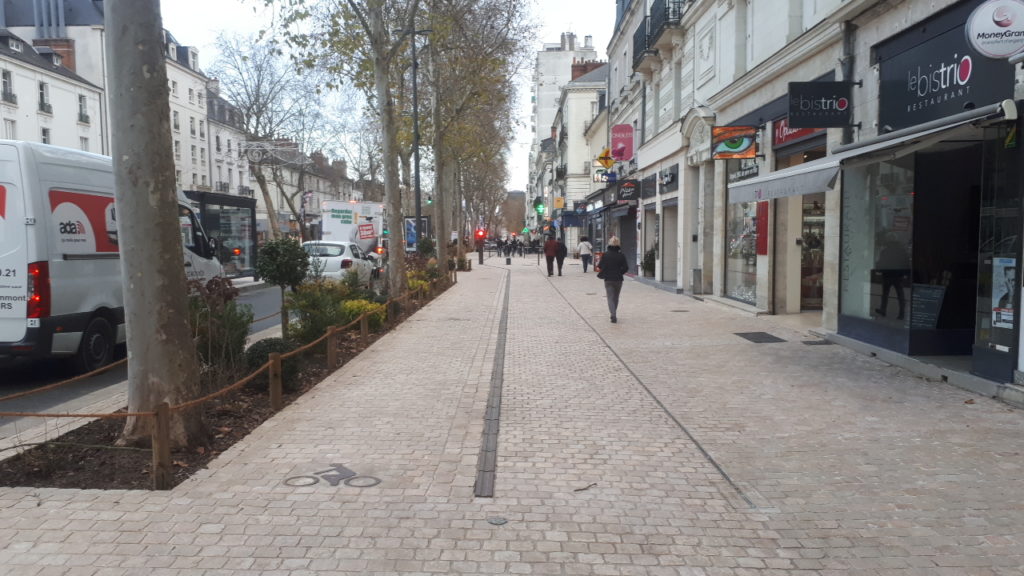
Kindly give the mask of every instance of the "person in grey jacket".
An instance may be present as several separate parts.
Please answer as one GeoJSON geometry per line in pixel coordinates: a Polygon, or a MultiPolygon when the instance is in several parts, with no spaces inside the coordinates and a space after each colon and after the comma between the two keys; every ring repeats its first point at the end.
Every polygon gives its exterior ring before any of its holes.
{"type": "Polygon", "coordinates": [[[625,256],[621,251],[620,240],[614,236],[609,239],[607,249],[597,265],[598,271],[598,278],[604,280],[608,306],[612,323],[617,323],[617,309],[624,276],[628,271],[629,267],[625,256]]]}

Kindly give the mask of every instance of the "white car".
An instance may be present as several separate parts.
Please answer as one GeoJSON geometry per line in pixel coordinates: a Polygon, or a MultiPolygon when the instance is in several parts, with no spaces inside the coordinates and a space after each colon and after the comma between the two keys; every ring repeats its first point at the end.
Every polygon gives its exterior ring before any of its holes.
{"type": "Polygon", "coordinates": [[[343,280],[349,271],[355,271],[358,275],[360,283],[368,283],[375,265],[370,256],[366,253],[355,243],[344,241],[312,241],[303,243],[303,248],[311,258],[310,274],[332,279],[343,280]]]}

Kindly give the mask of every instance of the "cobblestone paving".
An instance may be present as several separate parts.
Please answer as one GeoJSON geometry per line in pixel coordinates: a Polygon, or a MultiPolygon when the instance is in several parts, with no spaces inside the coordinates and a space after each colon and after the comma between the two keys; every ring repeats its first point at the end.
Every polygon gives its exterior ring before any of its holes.
{"type": "Polygon", "coordinates": [[[913,375],[839,346],[804,346],[807,336],[764,319],[626,281],[617,325],[609,323],[602,284],[570,260],[563,277],[547,277],[533,258],[493,259],[458,278],[460,283],[217,460],[215,466],[168,493],[0,488],[0,575],[205,576],[353,574],[617,574],[706,576],[775,575],[1024,575],[1024,416],[1018,409],[913,375]],[[506,288],[510,290],[495,498],[472,497],[481,434],[506,288]],[[786,342],[755,345],[735,333],[768,331],[786,342]]]}

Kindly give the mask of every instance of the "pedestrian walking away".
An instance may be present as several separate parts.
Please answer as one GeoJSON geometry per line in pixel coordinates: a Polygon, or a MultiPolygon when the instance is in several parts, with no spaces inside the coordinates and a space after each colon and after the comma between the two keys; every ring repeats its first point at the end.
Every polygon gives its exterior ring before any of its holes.
{"type": "Polygon", "coordinates": [[[562,239],[560,237],[557,241],[556,252],[556,258],[557,264],[558,276],[562,276],[562,270],[564,261],[567,255],[567,248],[562,239]]]}
{"type": "Polygon", "coordinates": [[[553,235],[549,235],[546,240],[543,249],[547,267],[548,276],[554,276],[554,261],[556,256],[558,243],[556,241],[553,235]]]}
{"type": "Polygon", "coordinates": [[[588,267],[591,261],[593,253],[593,247],[587,236],[582,236],[576,250],[579,254],[582,262],[583,272],[587,274],[588,267]]]}
{"type": "Polygon", "coordinates": [[[628,271],[628,263],[624,255],[621,251],[620,240],[613,235],[608,241],[607,250],[602,257],[599,265],[597,277],[604,281],[611,323],[617,323],[617,309],[624,276],[628,271]]]}

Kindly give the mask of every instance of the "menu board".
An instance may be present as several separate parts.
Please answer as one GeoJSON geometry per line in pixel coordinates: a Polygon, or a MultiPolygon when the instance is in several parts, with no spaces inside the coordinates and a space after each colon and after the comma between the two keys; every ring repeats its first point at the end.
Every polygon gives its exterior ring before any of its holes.
{"type": "Polygon", "coordinates": [[[917,329],[934,330],[937,326],[938,320],[944,298],[946,287],[941,285],[921,284],[914,283],[912,294],[910,328],[917,329]]]}

